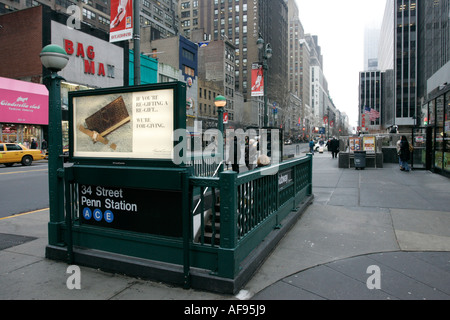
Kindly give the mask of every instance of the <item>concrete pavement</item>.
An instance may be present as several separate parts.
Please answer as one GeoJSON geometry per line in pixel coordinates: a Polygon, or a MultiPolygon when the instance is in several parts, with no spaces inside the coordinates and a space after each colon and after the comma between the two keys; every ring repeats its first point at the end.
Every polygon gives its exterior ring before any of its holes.
{"type": "Polygon", "coordinates": [[[383,299],[441,299],[450,300],[450,179],[425,171],[401,172],[396,165],[386,164],[384,168],[360,170],[338,168],[338,161],[327,153],[314,155],[313,190],[316,199],[237,296],[229,296],[171,287],[161,283],[157,283],[81,267],[81,290],[69,290],[66,285],[68,264],[45,259],[45,247],[48,243],[47,234],[48,210],[0,219],[0,299],[113,300],[241,300],[255,299],[259,300],[358,299],[378,300],[383,299]]]}

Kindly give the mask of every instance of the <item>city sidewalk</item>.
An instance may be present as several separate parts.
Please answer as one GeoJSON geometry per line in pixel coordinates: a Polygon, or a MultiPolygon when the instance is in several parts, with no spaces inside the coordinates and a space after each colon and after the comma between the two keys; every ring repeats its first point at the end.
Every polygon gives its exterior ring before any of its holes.
{"type": "Polygon", "coordinates": [[[385,164],[385,168],[360,170],[338,168],[338,159],[332,159],[329,153],[314,155],[313,186],[314,202],[282,240],[237,296],[221,295],[173,287],[158,283],[81,267],[81,290],[68,290],[66,282],[71,274],[67,273],[68,264],[45,259],[45,247],[48,243],[47,234],[48,210],[0,219],[0,299],[73,300],[223,300],[256,299],[262,300],[323,299],[367,299],[371,300],[398,299],[450,299],[450,179],[425,171],[401,172],[396,165],[385,164]]]}

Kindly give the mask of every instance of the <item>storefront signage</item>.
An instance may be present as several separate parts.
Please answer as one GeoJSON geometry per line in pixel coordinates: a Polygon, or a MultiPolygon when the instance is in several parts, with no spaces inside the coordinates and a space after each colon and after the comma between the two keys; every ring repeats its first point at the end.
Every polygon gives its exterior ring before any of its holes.
{"type": "Polygon", "coordinates": [[[181,203],[181,192],[110,187],[89,185],[80,184],[78,192],[79,212],[82,224],[105,228],[109,228],[158,235],[173,237],[182,237],[181,210],[179,207],[181,203]]]}
{"type": "Polygon", "coordinates": [[[48,125],[48,89],[43,85],[0,77],[0,122],[5,123],[18,123],[44,125],[48,125]]]}
{"type": "Polygon", "coordinates": [[[120,46],[111,43],[105,40],[84,32],[82,30],[70,29],[65,25],[52,20],[52,43],[59,45],[64,48],[69,56],[69,61],[66,67],[58,73],[68,82],[80,84],[89,87],[105,88],[106,87],[118,87],[124,85],[124,50],[120,46]]]}
{"type": "Polygon", "coordinates": [[[70,56],[74,55],[79,58],[83,59],[84,63],[84,73],[94,75],[113,78],[115,77],[114,72],[115,66],[107,64],[105,69],[105,64],[101,62],[94,62],[95,54],[94,47],[91,45],[86,46],[81,43],[74,44],[74,42],[68,39],[64,39],[64,48],[68,55],[70,56]]]}

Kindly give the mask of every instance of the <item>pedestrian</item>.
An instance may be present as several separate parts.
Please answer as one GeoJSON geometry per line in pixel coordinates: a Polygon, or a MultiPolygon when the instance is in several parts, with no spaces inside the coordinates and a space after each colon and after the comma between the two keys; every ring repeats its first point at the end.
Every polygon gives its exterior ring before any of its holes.
{"type": "Polygon", "coordinates": [[[33,139],[32,138],[31,145],[30,149],[36,149],[37,148],[37,144],[35,140],[33,139]]]}
{"type": "Polygon", "coordinates": [[[336,137],[333,137],[330,142],[329,145],[330,145],[330,149],[332,153],[332,159],[337,158],[337,157],[339,150],[339,140],[336,139],[336,137]]]}
{"type": "Polygon", "coordinates": [[[406,136],[403,135],[401,139],[400,148],[400,157],[402,165],[402,167],[401,171],[404,171],[409,172],[410,170],[408,162],[410,159],[410,151],[409,144],[407,140],[406,136]]]}
{"type": "Polygon", "coordinates": [[[309,143],[310,153],[314,155],[314,142],[312,138],[311,141],[309,143]]]}
{"type": "Polygon", "coordinates": [[[402,161],[400,155],[401,139],[399,139],[396,144],[396,146],[398,158],[400,170],[403,168],[402,165],[402,161]]]}
{"type": "Polygon", "coordinates": [[[234,136],[233,151],[234,151],[233,153],[232,170],[238,173],[239,173],[239,166],[240,152],[240,148],[238,147],[238,143],[237,138],[238,137],[234,136]]]}
{"type": "Polygon", "coordinates": [[[46,153],[48,146],[47,142],[44,138],[41,145],[41,148],[44,154],[46,153]]]}

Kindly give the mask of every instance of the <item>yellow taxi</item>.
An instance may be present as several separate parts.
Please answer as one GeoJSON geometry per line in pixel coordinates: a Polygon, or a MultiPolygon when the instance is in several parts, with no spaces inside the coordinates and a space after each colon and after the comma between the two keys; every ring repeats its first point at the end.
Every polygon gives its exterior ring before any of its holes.
{"type": "Polygon", "coordinates": [[[0,143],[0,164],[4,164],[6,166],[11,166],[15,163],[20,163],[24,166],[30,166],[33,161],[42,160],[45,156],[40,149],[29,149],[22,145],[14,143],[0,143]]]}

